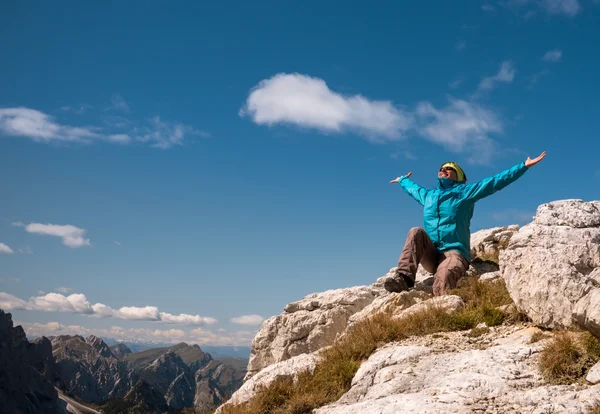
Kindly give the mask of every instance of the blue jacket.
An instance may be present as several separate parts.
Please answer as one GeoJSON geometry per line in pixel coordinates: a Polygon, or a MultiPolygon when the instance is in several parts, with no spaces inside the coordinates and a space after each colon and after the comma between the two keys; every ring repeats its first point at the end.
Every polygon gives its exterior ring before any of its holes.
{"type": "Polygon", "coordinates": [[[522,176],[528,169],[523,162],[511,168],[493,176],[472,184],[460,183],[445,178],[439,179],[438,187],[434,189],[428,189],[421,187],[405,176],[400,177],[399,183],[406,193],[410,195],[424,207],[424,228],[439,252],[458,251],[466,260],[471,261],[470,248],[470,221],[473,215],[475,202],[504,188],[522,176]]]}

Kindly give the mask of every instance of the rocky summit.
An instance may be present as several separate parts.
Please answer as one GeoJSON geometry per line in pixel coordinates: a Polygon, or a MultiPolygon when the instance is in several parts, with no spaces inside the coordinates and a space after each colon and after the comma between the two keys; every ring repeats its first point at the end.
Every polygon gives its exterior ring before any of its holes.
{"type": "Polygon", "coordinates": [[[52,361],[51,346],[47,338],[41,338],[34,343],[29,343],[21,326],[13,327],[12,315],[0,310],[0,413],[66,413],[66,405],[58,398],[58,394],[53,385],[47,378],[52,378],[52,361]]]}
{"type": "MultiPolygon", "coordinates": [[[[512,302],[487,312],[512,315],[493,327],[483,323],[474,329],[448,331],[406,337],[401,340],[381,344],[363,360],[342,395],[316,408],[297,411],[318,414],[477,413],[586,413],[600,402],[600,364],[592,366],[600,357],[600,352],[585,366],[586,376],[567,383],[554,382],[542,373],[541,362],[545,351],[567,328],[600,337],[600,201],[560,200],[539,206],[533,221],[521,227],[516,225],[482,230],[471,235],[472,262],[467,276],[484,284],[502,283],[512,302]]],[[[432,276],[419,267],[415,290],[399,293],[387,293],[382,286],[383,276],[370,285],[345,288],[312,294],[287,305],[282,313],[266,320],[254,340],[245,383],[216,413],[247,412],[257,394],[286,378],[295,383],[303,375],[314,375],[327,350],[350,335],[354,327],[385,313],[395,320],[405,320],[427,308],[454,315],[469,306],[458,296],[431,297],[432,276]]],[[[277,388],[280,399],[290,392],[277,388]]]]}

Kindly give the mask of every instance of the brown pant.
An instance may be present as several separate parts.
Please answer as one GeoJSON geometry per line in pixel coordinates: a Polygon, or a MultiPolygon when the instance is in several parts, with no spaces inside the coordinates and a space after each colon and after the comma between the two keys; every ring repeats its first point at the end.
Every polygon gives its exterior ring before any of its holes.
{"type": "Polygon", "coordinates": [[[420,263],[426,271],[434,274],[433,292],[435,296],[445,295],[449,289],[455,288],[459,279],[463,277],[469,267],[468,261],[457,251],[449,251],[440,254],[427,234],[422,228],[415,228],[410,229],[405,244],[399,260],[397,272],[407,276],[413,280],[415,279],[418,266],[420,263]]]}

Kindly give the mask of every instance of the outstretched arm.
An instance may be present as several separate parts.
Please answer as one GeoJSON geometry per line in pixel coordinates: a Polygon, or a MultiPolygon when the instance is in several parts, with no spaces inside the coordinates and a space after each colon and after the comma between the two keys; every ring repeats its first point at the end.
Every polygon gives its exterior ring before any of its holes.
{"type": "Polygon", "coordinates": [[[518,179],[531,167],[540,162],[545,157],[546,153],[545,150],[541,155],[534,159],[528,157],[526,161],[491,177],[484,179],[474,184],[466,185],[463,191],[466,198],[475,201],[482,199],[504,188],[518,179]]]}
{"type": "Polygon", "coordinates": [[[405,192],[410,195],[418,202],[422,205],[424,205],[427,194],[429,190],[418,185],[408,178],[413,174],[410,172],[404,176],[397,177],[396,179],[390,181],[390,184],[396,183],[400,183],[400,184],[405,192]]]}

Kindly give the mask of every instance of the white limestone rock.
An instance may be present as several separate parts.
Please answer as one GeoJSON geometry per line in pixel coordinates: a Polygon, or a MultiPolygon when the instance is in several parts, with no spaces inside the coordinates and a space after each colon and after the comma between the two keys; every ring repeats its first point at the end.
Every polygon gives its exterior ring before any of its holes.
{"type": "Polygon", "coordinates": [[[314,352],[333,343],[338,336],[346,329],[350,317],[370,304],[381,292],[369,286],[358,286],[349,288],[333,290],[308,295],[300,301],[290,303],[285,308],[285,312],[265,320],[252,343],[251,352],[246,380],[265,367],[301,354],[314,352]]]}
{"type": "Polygon", "coordinates": [[[539,382],[539,378],[532,363],[531,358],[535,351],[532,347],[515,345],[497,346],[484,350],[475,350],[458,353],[433,353],[426,347],[391,345],[376,351],[361,367],[353,379],[351,389],[337,402],[316,410],[315,414],[340,414],[359,413],[363,414],[400,413],[471,413],[474,406],[491,399],[498,399],[510,392],[539,382]]]}
{"type": "Polygon", "coordinates": [[[253,398],[257,391],[262,387],[267,387],[277,379],[284,377],[291,377],[295,380],[300,373],[308,371],[312,373],[314,371],[319,359],[316,354],[302,354],[289,359],[269,366],[257,373],[243,384],[232,396],[228,401],[217,409],[215,414],[220,414],[225,405],[238,405],[246,402],[253,398]]]}
{"type": "Polygon", "coordinates": [[[411,290],[398,293],[391,293],[377,297],[372,303],[359,312],[356,313],[349,318],[349,327],[350,327],[357,322],[381,312],[398,312],[408,308],[418,303],[428,300],[431,297],[426,293],[419,290],[411,290]]]}
{"type": "Polygon", "coordinates": [[[596,384],[600,383],[600,362],[598,362],[589,370],[586,376],[586,380],[592,384],[596,384]]]}
{"type": "Polygon", "coordinates": [[[508,290],[517,307],[524,312],[538,325],[553,329],[569,327],[575,325],[588,330],[600,338],[600,201],[586,202],[582,200],[561,200],[541,205],[532,223],[526,225],[512,236],[506,249],[500,252],[500,269],[508,290]]]}
{"type": "Polygon", "coordinates": [[[408,308],[396,313],[393,317],[399,319],[408,315],[425,310],[432,307],[443,309],[446,313],[452,313],[457,312],[463,308],[465,304],[463,300],[459,296],[453,295],[442,296],[434,297],[426,301],[420,302],[408,308]]]}
{"type": "Polygon", "coordinates": [[[513,234],[520,229],[518,225],[510,225],[510,226],[490,228],[478,231],[472,234],[470,238],[471,256],[471,261],[490,261],[496,263],[499,261],[499,254],[508,244],[513,234]]]}

